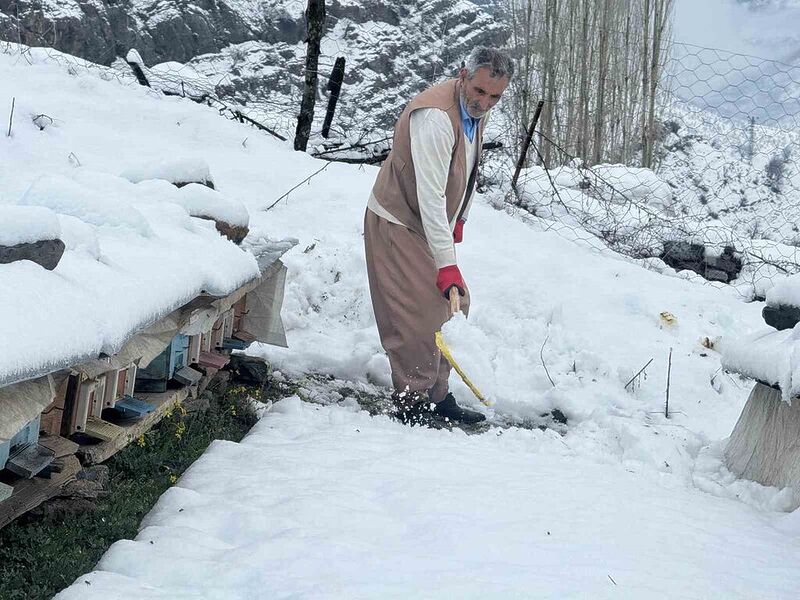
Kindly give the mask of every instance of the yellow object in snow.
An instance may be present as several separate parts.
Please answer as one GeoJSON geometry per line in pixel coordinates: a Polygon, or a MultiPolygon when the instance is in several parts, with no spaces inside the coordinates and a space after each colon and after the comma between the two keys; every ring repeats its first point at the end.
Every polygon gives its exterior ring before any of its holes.
{"type": "Polygon", "coordinates": [[[660,315],[661,320],[668,325],[673,325],[677,323],[677,319],[674,315],[666,311],[662,311],[660,315]]]}
{"type": "Polygon", "coordinates": [[[435,343],[447,360],[478,399],[486,406],[491,406],[491,404],[482,394],[479,389],[475,386],[455,360],[449,348],[445,342],[441,330],[435,333],[435,343]]]}

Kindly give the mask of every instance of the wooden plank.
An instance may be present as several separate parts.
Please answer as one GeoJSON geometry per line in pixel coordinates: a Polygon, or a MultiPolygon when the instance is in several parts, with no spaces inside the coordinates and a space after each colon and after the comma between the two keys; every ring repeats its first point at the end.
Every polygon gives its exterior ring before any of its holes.
{"type": "Polygon", "coordinates": [[[86,434],[97,439],[104,441],[109,441],[115,439],[124,433],[123,428],[94,416],[90,416],[87,420],[85,431],[86,434]]]}
{"type": "Polygon", "coordinates": [[[225,356],[216,352],[201,352],[199,362],[200,366],[207,368],[222,369],[230,360],[228,356],[225,356]]]}
{"type": "Polygon", "coordinates": [[[164,416],[175,404],[184,400],[188,395],[188,389],[184,388],[177,390],[171,390],[166,392],[150,394],[138,393],[137,397],[154,405],[156,409],[151,413],[140,419],[126,424],[120,424],[121,432],[116,438],[93,445],[82,445],[78,452],[83,463],[87,465],[102,463],[135,439],[142,435],[160,421],[164,416]]]}
{"type": "Polygon", "coordinates": [[[81,468],[80,461],[74,456],[68,456],[63,459],[64,467],[60,473],[54,473],[50,479],[36,478],[20,480],[13,485],[13,492],[10,498],[0,502],[0,529],[18,517],[58,494],[65,485],[74,479],[81,468]]]}
{"type": "Polygon", "coordinates": [[[63,457],[76,454],[79,448],[79,444],[60,436],[43,436],[39,438],[39,444],[51,450],[55,453],[55,459],[63,458],[63,457]]]}

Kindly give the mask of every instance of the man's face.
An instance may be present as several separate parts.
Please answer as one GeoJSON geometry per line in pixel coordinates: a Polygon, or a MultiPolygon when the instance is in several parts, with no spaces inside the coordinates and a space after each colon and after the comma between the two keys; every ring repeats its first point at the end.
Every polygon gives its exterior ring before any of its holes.
{"type": "Polygon", "coordinates": [[[492,78],[490,68],[480,67],[470,80],[466,69],[461,69],[459,74],[462,86],[461,98],[469,115],[474,118],[481,118],[498,102],[509,83],[509,78],[505,77],[497,78],[492,78]]]}

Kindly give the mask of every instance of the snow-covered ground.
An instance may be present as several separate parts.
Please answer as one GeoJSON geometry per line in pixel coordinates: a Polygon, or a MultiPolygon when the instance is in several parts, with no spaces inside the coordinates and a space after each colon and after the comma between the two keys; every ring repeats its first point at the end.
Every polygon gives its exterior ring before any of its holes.
{"type": "MultiPolygon", "coordinates": [[[[454,319],[444,334],[466,371],[493,402],[489,418],[525,420],[557,408],[570,419],[564,432],[492,428],[480,435],[406,428],[381,416],[371,417],[330,390],[327,407],[287,400],[275,405],[241,444],[216,443],[153,508],[136,540],[115,543],[93,573],[81,577],[57,598],[441,598],[464,597],[608,598],[795,598],[800,576],[791,566],[800,554],[798,513],[781,513],[796,502],[791,493],[736,480],[721,463],[722,444],[737,418],[753,382],[720,372],[720,356],[707,346],[763,327],[759,303],[745,304],[731,287],[705,284],[662,267],[663,274],[600,247],[593,236],[551,231],[547,222],[495,208],[483,197],[471,213],[458,259],[474,299],[470,320],[454,319]],[[670,348],[670,419],[663,416],[670,348]]],[[[263,210],[324,165],[255,130],[219,117],[213,109],[55,66],[0,55],[0,98],[17,97],[14,136],[0,140],[2,201],[11,204],[42,174],[80,180],[83,170],[117,175],[159,157],[205,161],[221,194],[242,202],[249,210],[251,233],[244,245],[256,249],[264,240],[295,236],[300,243],[284,257],[289,269],[284,315],[290,349],[256,348],[287,375],[321,371],[362,387],[389,384],[388,363],[380,348],[367,290],[361,230],[364,205],[377,169],[331,164],[268,211],[263,210]],[[40,131],[29,119],[42,112],[57,124],[40,131]]],[[[454,374],[452,386],[461,403],[476,403],[454,374]]]]}

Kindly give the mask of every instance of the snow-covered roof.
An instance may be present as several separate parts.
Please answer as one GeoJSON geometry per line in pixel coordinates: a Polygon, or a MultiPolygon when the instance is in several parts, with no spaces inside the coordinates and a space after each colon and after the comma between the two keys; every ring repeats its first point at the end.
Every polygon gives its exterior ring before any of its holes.
{"type": "MultiPolygon", "coordinates": [[[[17,240],[59,232],[67,247],[59,265],[51,272],[27,260],[0,266],[0,337],[13,351],[0,353],[0,385],[27,379],[100,355],[116,353],[130,336],[205,292],[215,296],[225,296],[261,274],[255,257],[219,235],[212,222],[192,218],[184,207],[171,201],[166,193],[161,197],[146,188],[112,175],[79,169],[74,176],[48,175],[36,180],[18,201],[22,206],[0,206],[1,213],[20,216],[41,214],[43,231],[21,228],[17,240]]],[[[175,187],[163,182],[169,190],[181,194],[175,187]]]]}

